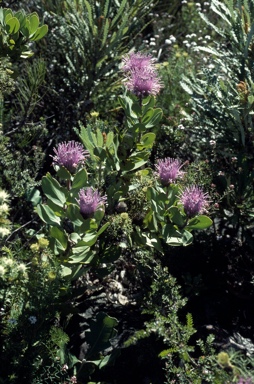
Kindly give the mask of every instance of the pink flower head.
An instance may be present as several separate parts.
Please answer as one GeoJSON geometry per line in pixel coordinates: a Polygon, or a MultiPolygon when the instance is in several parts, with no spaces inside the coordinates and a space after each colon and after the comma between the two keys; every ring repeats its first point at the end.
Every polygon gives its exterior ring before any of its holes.
{"type": "Polygon", "coordinates": [[[86,149],[85,151],[83,147],[80,143],[73,141],[68,141],[70,142],[65,142],[58,144],[57,148],[54,148],[55,156],[51,156],[53,157],[53,165],[63,166],[67,169],[72,173],[76,171],[76,169],[79,165],[84,163],[86,157],[89,156],[89,153],[86,149]]]}
{"type": "Polygon", "coordinates": [[[154,63],[154,61],[150,55],[146,55],[139,53],[130,53],[129,55],[124,57],[123,60],[124,64],[122,69],[126,74],[127,80],[126,85],[128,90],[129,90],[138,96],[143,96],[154,95],[158,94],[160,90],[162,85],[158,76],[154,63]]]}
{"type": "Polygon", "coordinates": [[[70,379],[70,382],[73,383],[77,383],[77,379],[76,376],[72,376],[70,379]]]}
{"type": "Polygon", "coordinates": [[[161,84],[159,79],[156,73],[148,70],[146,69],[139,69],[141,70],[136,70],[131,72],[129,77],[128,78],[126,83],[127,89],[134,93],[135,95],[139,96],[143,96],[154,95],[158,94],[161,88],[161,84]]]}
{"type": "Polygon", "coordinates": [[[174,182],[176,179],[181,177],[185,173],[179,170],[182,166],[182,165],[179,160],[171,158],[166,158],[164,159],[160,159],[155,166],[157,170],[156,174],[159,178],[163,186],[167,186],[174,182]]]}
{"type": "Polygon", "coordinates": [[[129,72],[142,70],[147,69],[151,71],[154,71],[154,66],[153,62],[154,60],[152,56],[139,53],[135,53],[133,52],[123,57],[123,61],[124,65],[123,64],[122,70],[125,72],[129,72]]]}
{"type": "Polygon", "coordinates": [[[253,384],[253,382],[251,378],[245,378],[247,379],[242,378],[239,378],[239,381],[235,384],[253,384]]]}
{"type": "Polygon", "coordinates": [[[186,215],[190,218],[194,217],[199,214],[203,213],[208,205],[208,197],[207,193],[204,193],[202,189],[196,185],[192,185],[194,186],[187,187],[183,190],[181,195],[180,197],[180,201],[183,205],[186,215]]]}
{"type": "Polygon", "coordinates": [[[99,206],[103,206],[106,201],[106,196],[100,196],[98,190],[94,190],[90,187],[89,187],[85,189],[81,189],[79,193],[79,199],[76,200],[79,204],[80,208],[80,212],[84,218],[88,218],[92,217],[95,212],[99,207],[99,206]]]}

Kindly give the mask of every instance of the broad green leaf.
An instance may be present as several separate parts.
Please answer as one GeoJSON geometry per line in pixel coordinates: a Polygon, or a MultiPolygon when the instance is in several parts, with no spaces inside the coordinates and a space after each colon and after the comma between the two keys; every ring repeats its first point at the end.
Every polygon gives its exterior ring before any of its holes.
{"type": "Polygon", "coordinates": [[[153,108],[149,108],[145,114],[144,115],[142,119],[143,124],[145,124],[145,125],[149,123],[149,122],[153,116],[154,112],[154,109],[153,108]]]}
{"type": "Polygon", "coordinates": [[[26,17],[25,23],[20,30],[23,35],[27,38],[29,38],[30,23],[28,19],[26,17]]]}
{"type": "Polygon", "coordinates": [[[135,162],[135,159],[132,159],[126,162],[126,164],[122,165],[121,168],[123,172],[123,174],[128,172],[139,168],[146,164],[147,161],[149,157],[149,155],[148,153],[147,159],[143,160],[137,159],[135,162]]]}
{"type": "Polygon", "coordinates": [[[163,115],[163,113],[161,109],[159,108],[153,110],[153,113],[150,118],[146,124],[146,128],[148,129],[152,128],[157,125],[160,121],[163,115]]]}
{"type": "Polygon", "coordinates": [[[81,126],[80,132],[79,136],[83,143],[86,149],[89,151],[90,155],[93,154],[93,150],[95,146],[93,142],[91,134],[91,130],[90,128],[86,128],[83,126],[81,126]]]}
{"type": "Polygon", "coordinates": [[[87,354],[86,358],[89,359],[98,357],[99,353],[111,346],[110,341],[116,334],[115,328],[119,322],[114,318],[109,316],[103,312],[99,312],[96,317],[96,320],[92,320],[90,327],[90,330],[86,332],[86,341],[89,343],[90,347],[87,354]]]}
{"type": "Polygon", "coordinates": [[[95,219],[98,224],[100,223],[103,218],[105,214],[105,208],[102,206],[100,207],[95,211],[94,216],[95,219]]]}
{"type": "Polygon", "coordinates": [[[4,24],[4,17],[3,8],[0,7],[0,24],[4,25],[2,24],[4,24]]]}
{"type": "Polygon", "coordinates": [[[82,239],[83,244],[90,247],[95,244],[95,243],[97,240],[97,233],[93,234],[95,233],[87,233],[86,235],[85,233],[85,237],[84,235],[82,239]]]}
{"type": "Polygon", "coordinates": [[[193,236],[189,231],[185,230],[183,230],[182,233],[182,240],[183,246],[187,246],[191,244],[193,240],[193,236]]]}
{"type": "Polygon", "coordinates": [[[15,12],[14,16],[19,20],[20,25],[20,29],[21,29],[25,26],[27,18],[26,17],[25,11],[24,10],[20,10],[20,11],[15,12]]]}
{"type": "Polygon", "coordinates": [[[110,147],[113,142],[113,138],[114,136],[112,131],[111,131],[107,134],[106,139],[106,147],[110,147]]]}
{"type": "Polygon", "coordinates": [[[99,147],[103,147],[104,142],[103,135],[100,130],[100,129],[97,128],[96,133],[97,139],[97,143],[99,147]]]}
{"type": "Polygon", "coordinates": [[[57,180],[52,177],[48,172],[47,175],[42,178],[42,188],[44,193],[47,197],[50,200],[56,205],[60,207],[63,207],[66,202],[66,197],[64,188],[59,184],[57,180]]]}
{"type": "Polygon", "coordinates": [[[90,248],[90,247],[83,243],[85,242],[81,241],[76,245],[76,246],[72,248],[72,255],[69,257],[68,262],[71,264],[78,263],[82,263],[87,264],[91,263],[95,255],[95,254],[90,248]]]}
{"type": "Polygon", "coordinates": [[[71,175],[69,171],[63,166],[61,166],[61,168],[60,166],[58,170],[57,168],[57,176],[61,179],[65,180],[69,180],[71,179],[71,175]]]}
{"type": "Polygon", "coordinates": [[[110,224],[108,221],[107,223],[106,223],[101,227],[97,233],[97,237],[101,234],[107,229],[110,224]]]}
{"type": "Polygon", "coordinates": [[[39,27],[36,32],[31,38],[32,41],[36,41],[41,39],[42,38],[46,35],[48,31],[48,26],[46,25],[42,25],[44,26],[39,27]]]}
{"type": "Polygon", "coordinates": [[[96,156],[101,160],[99,161],[104,161],[106,159],[107,155],[106,150],[103,148],[98,146],[96,147],[95,147],[93,152],[95,156],[96,156]]]}
{"type": "Polygon", "coordinates": [[[72,269],[66,266],[62,265],[61,266],[61,276],[63,277],[70,276],[72,273],[72,269]]]}
{"type": "Polygon", "coordinates": [[[17,18],[15,17],[13,17],[9,19],[6,23],[7,28],[7,32],[10,34],[14,34],[19,31],[20,25],[20,24],[17,18]]]}
{"type": "Polygon", "coordinates": [[[184,217],[181,214],[178,208],[176,207],[172,207],[169,209],[171,221],[179,227],[183,227],[184,226],[186,221],[184,217]]]}
{"type": "Polygon", "coordinates": [[[37,188],[33,187],[28,189],[25,194],[26,200],[32,203],[34,205],[32,206],[37,206],[41,201],[41,196],[40,192],[37,188]]]}
{"type": "Polygon", "coordinates": [[[13,18],[13,14],[11,10],[9,9],[4,9],[4,20],[7,25],[7,23],[11,18],[13,18]]]}
{"type": "Polygon", "coordinates": [[[70,203],[70,204],[67,205],[66,214],[67,218],[69,218],[74,226],[76,227],[80,227],[83,223],[83,219],[80,213],[80,209],[78,206],[78,205],[70,203]]]}
{"type": "Polygon", "coordinates": [[[156,136],[154,133],[150,132],[145,134],[141,137],[141,143],[137,144],[137,149],[141,150],[146,149],[152,148],[155,140],[156,136]]]}
{"type": "Polygon", "coordinates": [[[72,189],[80,189],[86,186],[87,184],[87,172],[85,168],[81,168],[75,175],[72,184],[72,189]]]}
{"type": "Polygon", "coordinates": [[[55,226],[55,225],[60,226],[61,222],[61,219],[57,216],[54,213],[47,205],[43,205],[41,204],[36,207],[36,210],[40,218],[47,224],[55,226]]]}
{"type": "Polygon", "coordinates": [[[204,215],[201,215],[194,218],[189,221],[187,227],[186,225],[186,230],[192,230],[192,229],[196,230],[200,230],[208,228],[212,225],[213,222],[212,221],[210,218],[204,215]]]}
{"type": "Polygon", "coordinates": [[[81,240],[81,239],[78,233],[74,232],[70,234],[69,237],[70,241],[76,244],[79,243],[77,242],[81,240]]]}
{"type": "Polygon", "coordinates": [[[179,246],[183,245],[182,236],[180,231],[172,224],[167,224],[163,227],[162,232],[162,234],[164,239],[166,243],[172,246],[179,246]]]}
{"type": "Polygon", "coordinates": [[[50,236],[55,239],[54,240],[58,242],[58,248],[64,251],[65,250],[66,250],[68,243],[68,239],[64,231],[60,229],[57,227],[54,226],[50,228],[50,236]]]}
{"type": "Polygon", "coordinates": [[[30,23],[29,34],[31,36],[35,33],[39,26],[39,18],[37,14],[35,13],[34,13],[30,15],[29,20],[30,23]]]}

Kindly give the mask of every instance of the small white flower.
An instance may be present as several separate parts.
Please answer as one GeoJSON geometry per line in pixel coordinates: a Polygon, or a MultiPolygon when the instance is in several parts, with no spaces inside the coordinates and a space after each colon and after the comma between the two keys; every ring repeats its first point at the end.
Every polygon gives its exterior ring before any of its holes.
{"type": "Polygon", "coordinates": [[[26,272],[27,268],[25,264],[24,263],[20,263],[17,267],[18,271],[24,274],[26,272]]]}
{"type": "Polygon", "coordinates": [[[8,323],[12,324],[16,324],[17,322],[17,320],[12,318],[10,318],[9,320],[8,318],[8,323]]]}
{"type": "Polygon", "coordinates": [[[3,214],[7,214],[9,212],[9,208],[8,204],[4,203],[0,205],[0,213],[3,214]]]}
{"type": "Polygon", "coordinates": [[[3,259],[3,261],[5,265],[5,266],[9,267],[13,266],[14,262],[13,259],[9,258],[7,258],[7,257],[3,259]]]}
{"type": "Polygon", "coordinates": [[[2,238],[10,234],[10,230],[8,228],[4,227],[0,227],[0,238],[2,238]]]}
{"type": "Polygon", "coordinates": [[[3,190],[0,190],[0,203],[6,202],[9,198],[10,196],[8,193],[3,190]]]}
{"type": "Polygon", "coordinates": [[[6,272],[4,267],[1,265],[0,266],[0,276],[4,276],[5,272],[6,272]]]}
{"type": "Polygon", "coordinates": [[[27,319],[29,320],[31,324],[35,324],[37,322],[37,318],[35,316],[31,316],[27,319]]]}
{"type": "Polygon", "coordinates": [[[165,44],[170,45],[172,44],[172,41],[170,39],[166,39],[165,42],[165,44]]]}

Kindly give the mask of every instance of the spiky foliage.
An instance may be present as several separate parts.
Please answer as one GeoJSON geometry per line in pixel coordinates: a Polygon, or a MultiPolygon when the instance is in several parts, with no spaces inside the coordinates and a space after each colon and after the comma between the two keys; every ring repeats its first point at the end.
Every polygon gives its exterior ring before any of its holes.
{"type": "Polygon", "coordinates": [[[243,223],[249,225],[253,217],[253,193],[254,173],[253,166],[254,122],[253,118],[254,90],[254,73],[253,69],[254,59],[253,41],[254,31],[254,4],[251,0],[226,1],[222,3],[217,0],[211,0],[211,8],[218,20],[215,26],[204,14],[200,15],[218,38],[208,46],[195,47],[198,54],[206,54],[207,64],[198,68],[197,72],[183,77],[182,88],[189,93],[192,113],[186,116],[189,126],[187,138],[189,146],[195,158],[208,158],[212,155],[214,168],[217,172],[218,176],[215,181],[223,191],[230,186],[235,190],[226,203],[229,210],[233,212],[234,224],[237,231],[243,223]]]}
{"type": "MultiPolygon", "coordinates": [[[[87,113],[94,107],[98,111],[104,113],[108,105],[112,108],[113,101],[116,96],[115,89],[121,85],[117,76],[118,67],[123,54],[127,52],[132,46],[133,41],[136,41],[146,23],[145,18],[154,5],[153,1],[138,0],[134,2],[128,0],[120,1],[103,1],[103,2],[80,0],[73,1],[69,0],[63,3],[59,0],[55,2],[44,2],[45,12],[45,18],[52,32],[47,42],[52,48],[51,52],[41,46],[43,53],[48,56],[51,63],[48,74],[48,81],[51,86],[51,112],[53,107],[57,108],[56,115],[61,122],[61,133],[64,124],[74,126],[78,119],[84,121],[87,113]]],[[[69,130],[65,130],[67,135],[69,130]]]]}

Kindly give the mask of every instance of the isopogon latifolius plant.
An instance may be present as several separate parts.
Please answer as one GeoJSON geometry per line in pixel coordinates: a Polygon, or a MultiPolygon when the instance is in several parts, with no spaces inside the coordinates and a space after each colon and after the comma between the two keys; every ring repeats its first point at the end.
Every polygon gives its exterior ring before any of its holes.
{"type": "Polygon", "coordinates": [[[139,188],[137,177],[151,177],[151,182],[146,191],[148,208],[144,215],[143,224],[134,226],[132,242],[137,245],[153,247],[162,252],[161,242],[171,245],[189,245],[192,241],[192,230],[208,228],[213,222],[205,215],[209,200],[207,195],[200,186],[190,186],[182,188],[176,183],[184,177],[183,165],[180,160],[168,158],[158,160],[154,171],[147,165],[156,137],[156,130],[162,117],[162,110],[155,107],[156,97],[162,86],[152,57],[141,53],[131,53],[123,58],[122,74],[123,73],[124,94],[118,100],[125,114],[125,119],[121,128],[105,133],[97,127],[93,130],[80,125],[79,136],[83,144],[74,141],[61,143],[54,149],[53,164],[58,179],[47,173],[42,180],[42,188],[47,199],[46,203],[37,205],[37,211],[41,219],[48,225],[50,244],[54,252],[61,260],[63,267],[63,274],[74,280],[91,266],[110,260],[109,255],[115,251],[116,244],[98,242],[100,236],[110,224],[103,219],[106,209],[108,215],[117,213],[116,209],[123,201],[128,209],[128,193],[139,188]],[[89,163],[89,175],[86,169],[89,163]]]}

